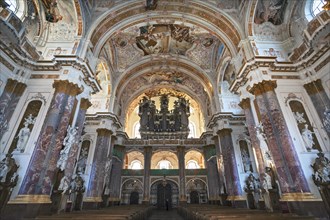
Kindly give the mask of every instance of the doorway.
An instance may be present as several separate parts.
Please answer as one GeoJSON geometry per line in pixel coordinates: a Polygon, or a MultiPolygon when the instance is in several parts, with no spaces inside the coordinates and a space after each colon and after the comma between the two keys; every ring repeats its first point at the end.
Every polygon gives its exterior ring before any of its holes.
{"type": "Polygon", "coordinates": [[[199,204],[199,196],[197,191],[191,191],[190,194],[190,203],[193,204],[199,204]]]}
{"type": "Polygon", "coordinates": [[[170,184],[168,182],[164,187],[164,184],[163,183],[159,183],[157,186],[157,208],[162,209],[166,209],[168,203],[168,205],[169,210],[172,206],[172,188],[170,184]]]}
{"type": "Polygon", "coordinates": [[[137,191],[133,191],[132,193],[131,191],[130,198],[130,203],[131,205],[135,204],[139,204],[139,193],[137,191]]]}

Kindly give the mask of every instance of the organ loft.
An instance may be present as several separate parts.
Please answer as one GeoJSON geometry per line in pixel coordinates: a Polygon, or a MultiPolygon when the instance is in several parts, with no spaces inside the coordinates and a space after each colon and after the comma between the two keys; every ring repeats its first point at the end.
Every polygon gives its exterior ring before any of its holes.
{"type": "Polygon", "coordinates": [[[189,129],[188,127],[189,123],[188,119],[190,115],[189,108],[189,100],[182,98],[178,98],[178,100],[174,101],[174,109],[169,110],[169,99],[167,95],[163,95],[159,98],[160,104],[160,110],[156,109],[155,101],[151,100],[146,97],[143,97],[139,104],[140,128],[140,132],[142,139],[150,139],[163,137],[167,139],[187,139],[189,133],[189,129]]]}
{"type": "Polygon", "coordinates": [[[251,219],[296,219],[307,218],[328,219],[330,215],[330,33],[330,0],[324,0],[64,0],[0,0],[0,218],[5,220],[20,219],[153,219],[251,219]]]}

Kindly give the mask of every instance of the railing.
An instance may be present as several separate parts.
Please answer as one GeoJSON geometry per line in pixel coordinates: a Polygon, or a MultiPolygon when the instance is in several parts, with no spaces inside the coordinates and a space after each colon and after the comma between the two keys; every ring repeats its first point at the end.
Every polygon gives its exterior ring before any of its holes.
{"type": "MultiPolygon", "coordinates": [[[[179,169],[151,169],[150,171],[150,175],[153,176],[178,176],[179,174],[179,169]]],[[[122,172],[122,176],[143,176],[144,174],[144,169],[137,170],[127,169],[123,169],[122,172]]],[[[205,169],[186,169],[185,171],[185,175],[188,176],[203,175],[207,175],[207,170],[205,169]]]]}

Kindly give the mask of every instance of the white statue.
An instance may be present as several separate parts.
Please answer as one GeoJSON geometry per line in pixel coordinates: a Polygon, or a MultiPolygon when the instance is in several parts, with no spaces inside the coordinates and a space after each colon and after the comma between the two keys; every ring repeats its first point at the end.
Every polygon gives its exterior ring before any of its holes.
{"type": "Polygon", "coordinates": [[[250,165],[251,167],[251,162],[248,152],[247,153],[246,149],[243,149],[241,153],[242,157],[242,159],[244,167],[244,171],[247,172],[251,171],[250,165]]]}
{"type": "Polygon", "coordinates": [[[60,152],[60,157],[58,161],[57,162],[57,167],[61,169],[62,171],[65,169],[70,150],[72,146],[75,142],[76,140],[77,128],[72,127],[69,125],[67,130],[67,134],[63,142],[64,147],[60,152]]]}
{"type": "Polygon", "coordinates": [[[306,123],[306,120],[304,118],[304,113],[295,112],[293,113],[296,120],[299,124],[302,123],[306,123]]]}
{"type": "Polygon", "coordinates": [[[264,173],[263,188],[266,190],[274,188],[272,186],[271,180],[271,177],[268,173],[264,173]]]}
{"type": "Polygon", "coordinates": [[[268,146],[266,141],[266,137],[264,133],[263,132],[263,127],[261,123],[256,127],[256,135],[259,141],[260,146],[263,156],[263,157],[265,161],[265,165],[269,167],[271,163],[271,159],[270,154],[268,150],[268,146]]]}
{"type": "Polygon", "coordinates": [[[88,153],[87,148],[82,148],[81,153],[79,157],[79,159],[77,163],[77,169],[76,173],[81,174],[83,174],[85,171],[88,155],[88,153]]]}
{"type": "Polygon", "coordinates": [[[26,119],[25,117],[24,127],[20,129],[20,130],[16,138],[18,138],[17,145],[15,150],[22,152],[23,152],[29,139],[31,132],[29,127],[27,127],[31,124],[34,124],[36,120],[37,119],[33,117],[31,113],[26,119]]]}
{"type": "Polygon", "coordinates": [[[20,129],[20,130],[16,138],[18,138],[16,150],[22,152],[23,152],[28,141],[29,137],[31,133],[29,128],[28,127],[29,124],[26,122],[24,122],[24,127],[20,129]]]}
{"type": "Polygon", "coordinates": [[[314,143],[312,134],[314,133],[312,131],[308,129],[308,124],[304,124],[305,128],[302,129],[301,133],[305,146],[308,151],[312,149],[315,143],[314,143]]]}
{"type": "Polygon", "coordinates": [[[69,190],[70,186],[70,182],[68,177],[67,176],[63,176],[60,182],[60,184],[58,188],[58,190],[63,190],[62,194],[64,194],[69,190]]]}
{"type": "Polygon", "coordinates": [[[2,183],[6,181],[6,178],[8,173],[10,169],[10,157],[7,157],[3,159],[0,163],[0,182],[2,182],[2,183]]]}

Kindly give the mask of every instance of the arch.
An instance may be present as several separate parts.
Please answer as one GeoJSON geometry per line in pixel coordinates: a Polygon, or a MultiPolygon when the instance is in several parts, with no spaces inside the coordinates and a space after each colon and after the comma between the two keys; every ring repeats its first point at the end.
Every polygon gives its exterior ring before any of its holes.
{"type": "Polygon", "coordinates": [[[207,203],[208,199],[208,187],[206,181],[200,178],[193,178],[186,182],[186,187],[185,185],[187,201],[189,203],[191,203],[191,197],[190,199],[191,193],[191,192],[195,191],[197,192],[199,197],[198,200],[199,200],[198,203],[207,203]]]}
{"type": "Polygon", "coordinates": [[[151,169],[160,169],[159,166],[159,162],[163,160],[166,160],[170,162],[172,166],[172,169],[178,169],[179,167],[177,155],[174,153],[169,151],[165,151],[164,150],[157,152],[153,153],[152,157],[151,158],[151,169]]]}
{"type": "Polygon", "coordinates": [[[124,204],[130,204],[130,197],[132,192],[134,192],[138,193],[138,203],[140,204],[142,203],[143,195],[143,185],[142,181],[137,178],[130,178],[123,181],[120,187],[120,194],[119,198],[121,198],[121,203],[124,204]]]}
{"type": "Polygon", "coordinates": [[[307,19],[309,23],[314,17],[322,11],[323,11],[322,6],[326,5],[324,0],[306,0],[304,10],[306,19],[307,19]]]}
{"type": "Polygon", "coordinates": [[[184,156],[185,162],[185,167],[187,167],[188,162],[191,161],[196,161],[199,167],[199,168],[196,169],[204,169],[205,167],[205,159],[202,153],[194,149],[192,149],[185,153],[185,158],[184,156]]]}
{"type": "Polygon", "coordinates": [[[140,151],[134,150],[133,151],[127,152],[125,156],[124,155],[123,169],[131,169],[132,163],[134,161],[138,161],[140,162],[142,167],[141,169],[143,169],[144,165],[144,155],[140,151]]]}
{"type": "MultiPolygon", "coordinates": [[[[169,2],[169,4],[159,5],[155,11],[169,11],[167,12],[175,11],[176,13],[167,13],[167,19],[171,19],[180,20],[185,23],[197,24],[215,35],[225,43],[230,50],[232,54],[235,54],[239,43],[243,35],[240,27],[238,23],[229,17],[226,13],[215,8],[208,7],[208,3],[198,2],[192,2],[188,4],[176,2],[169,2]],[[183,15],[179,16],[178,9],[183,15]]],[[[158,19],[162,19],[165,18],[154,13],[149,13],[145,11],[144,5],[137,1],[132,1],[132,2],[119,5],[114,7],[95,21],[92,25],[94,28],[90,30],[87,36],[93,45],[94,54],[97,55],[108,38],[115,32],[115,28],[122,27],[126,27],[133,24],[141,23],[145,23],[145,14],[148,13],[148,22],[158,19]]],[[[88,50],[85,47],[84,50],[88,50]]]]}

